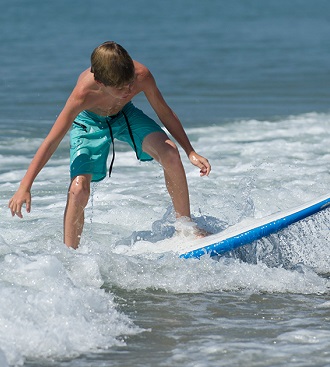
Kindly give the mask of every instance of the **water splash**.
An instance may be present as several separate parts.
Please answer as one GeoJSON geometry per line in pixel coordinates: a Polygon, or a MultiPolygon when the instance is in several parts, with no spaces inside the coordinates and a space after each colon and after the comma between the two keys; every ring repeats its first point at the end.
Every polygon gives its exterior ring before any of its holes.
{"type": "Polygon", "coordinates": [[[255,264],[259,263],[263,263],[270,267],[282,267],[286,269],[291,269],[301,264],[311,268],[319,274],[326,275],[330,273],[330,246],[329,248],[330,236],[329,226],[330,220],[330,210],[327,209],[292,225],[285,229],[255,242],[251,245],[247,245],[233,252],[234,256],[246,262],[255,264]]]}

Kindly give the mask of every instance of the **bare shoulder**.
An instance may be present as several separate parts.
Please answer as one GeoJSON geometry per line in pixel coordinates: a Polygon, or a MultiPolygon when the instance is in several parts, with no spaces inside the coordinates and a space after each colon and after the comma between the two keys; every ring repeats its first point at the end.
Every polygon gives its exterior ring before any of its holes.
{"type": "Polygon", "coordinates": [[[139,62],[135,60],[133,60],[135,69],[135,73],[137,78],[141,78],[145,77],[148,73],[150,73],[149,69],[146,66],[139,62]]]}
{"type": "Polygon", "coordinates": [[[79,75],[76,85],[73,89],[64,106],[54,124],[52,131],[55,136],[61,136],[65,134],[78,114],[82,111],[89,108],[93,103],[93,99],[96,98],[91,96],[96,94],[95,90],[96,90],[95,86],[93,87],[95,83],[86,70],[79,75]]]}
{"type": "Polygon", "coordinates": [[[136,89],[138,94],[141,90],[144,93],[153,109],[154,109],[158,116],[164,116],[164,113],[172,113],[169,107],[163,97],[156,83],[155,79],[150,71],[147,67],[140,63],[136,61],[134,61],[136,76],[136,89]]]}
{"type": "Polygon", "coordinates": [[[99,89],[94,79],[92,74],[88,68],[80,74],[78,78],[77,82],[69,98],[69,100],[75,104],[79,104],[83,109],[87,108],[89,104],[90,104],[97,94],[99,89]]]}
{"type": "Polygon", "coordinates": [[[149,69],[144,65],[135,60],[134,61],[135,70],[136,78],[137,82],[142,83],[147,81],[151,79],[153,79],[153,77],[149,69]]]}
{"type": "Polygon", "coordinates": [[[96,82],[95,81],[93,75],[90,71],[90,69],[87,69],[80,74],[77,81],[76,85],[74,89],[75,93],[76,93],[82,96],[86,96],[98,90],[99,89],[96,82]]]}

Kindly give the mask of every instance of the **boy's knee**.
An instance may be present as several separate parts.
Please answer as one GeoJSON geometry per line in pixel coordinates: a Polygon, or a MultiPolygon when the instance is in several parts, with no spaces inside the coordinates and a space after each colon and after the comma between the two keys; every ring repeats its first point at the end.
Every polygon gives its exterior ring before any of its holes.
{"type": "Polygon", "coordinates": [[[182,165],[181,159],[178,148],[175,143],[168,138],[163,132],[161,133],[158,132],[151,134],[146,137],[143,143],[143,150],[155,159],[165,168],[176,167],[174,166],[182,165]]]}
{"type": "Polygon", "coordinates": [[[90,187],[89,182],[86,182],[86,180],[75,178],[72,182],[69,189],[68,194],[69,198],[77,204],[78,204],[85,207],[87,204],[89,199],[90,193],[90,187]]]}
{"type": "Polygon", "coordinates": [[[178,164],[181,165],[181,159],[178,148],[177,147],[175,143],[169,140],[165,143],[168,144],[168,147],[165,154],[163,156],[161,160],[161,164],[164,166],[168,166],[169,165],[173,167],[174,166],[178,164]]]}

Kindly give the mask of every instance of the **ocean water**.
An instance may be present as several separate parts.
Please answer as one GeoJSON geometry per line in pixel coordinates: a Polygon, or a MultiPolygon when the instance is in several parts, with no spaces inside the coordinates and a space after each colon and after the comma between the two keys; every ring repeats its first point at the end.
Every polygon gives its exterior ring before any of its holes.
{"type": "MultiPolygon", "coordinates": [[[[62,221],[69,179],[68,136],[34,182],[32,210],[23,220],[11,217],[7,206],[34,154],[63,106],[81,70],[88,67],[91,50],[104,40],[113,39],[125,46],[133,57],[150,67],[166,99],[180,117],[195,149],[210,160],[213,169],[209,178],[202,178],[181,152],[190,188],[192,213],[197,223],[212,232],[217,232],[246,218],[257,218],[290,208],[329,193],[330,135],[329,4],[326,0],[256,1],[187,0],[171,1],[130,0],[125,2],[80,0],[48,2],[13,0],[6,3],[1,13],[0,176],[0,367],[83,367],[176,366],[194,367],[245,366],[330,366],[330,258],[329,209],[219,259],[183,260],[175,254],[139,256],[120,254],[118,249],[140,239],[151,242],[163,240],[173,227],[173,214],[160,166],[156,162],[139,163],[126,145],[118,143],[113,175],[93,187],[92,199],[87,207],[85,229],[80,248],[75,252],[62,245],[62,221]]],[[[135,99],[136,105],[155,118],[143,95],[135,99]]]]}

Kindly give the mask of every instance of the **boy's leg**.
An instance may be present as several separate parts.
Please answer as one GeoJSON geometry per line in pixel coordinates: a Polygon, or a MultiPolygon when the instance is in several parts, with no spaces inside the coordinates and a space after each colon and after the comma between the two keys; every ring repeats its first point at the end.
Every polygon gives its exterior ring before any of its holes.
{"type": "Polygon", "coordinates": [[[91,175],[81,175],[74,178],[71,183],[68,191],[67,202],[64,217],[64,242],[68,247],[72,247],[76,249],[78,247],[84,223],[84,210],[88,202],[89,197],[90,193],[90,189],[91,175]]]}
{"type": "Polygon", "coordinates": [[[164,132],[155,132],[146,136],[142,144],[143,151],[147,153],[162,165],[164,173],[167,189],[171,197],[176,215],[177,218],[182,217],[186,217],[190,218],[190,207],[188,187],[186,176],[179,152],[175,144],[167,136],[164,132]]]}

